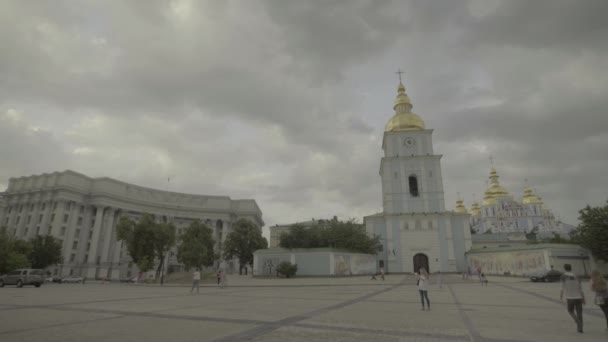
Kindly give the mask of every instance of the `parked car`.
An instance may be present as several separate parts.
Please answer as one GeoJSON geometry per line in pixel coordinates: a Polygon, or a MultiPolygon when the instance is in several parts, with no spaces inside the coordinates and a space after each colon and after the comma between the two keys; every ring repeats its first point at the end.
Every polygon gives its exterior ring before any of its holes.
{"type": "Polygon", "coordinates": [[[33,285],[39,288],[44,282],[44,271],[40,269],[19,269],[8,273],[5,275],[0,277],[0,287],[4,287],[4,285],[16,285],[17,287],[21,287],[25,285],[33,285]]]}
{"type": "Polygon", "coordinates": [[[545,270],[537,273],[530,276],[530,280],[533,282],[555,282],[560,281],[561,277],[563,273],[557,270],[551,269],[553,270],[545,270]]]}
{"type": "Polygon", "coordinates": [[[84,279],[83,277],[79,276],[67,276],[61,279],[61,283],[83,283],[84,279]]]}

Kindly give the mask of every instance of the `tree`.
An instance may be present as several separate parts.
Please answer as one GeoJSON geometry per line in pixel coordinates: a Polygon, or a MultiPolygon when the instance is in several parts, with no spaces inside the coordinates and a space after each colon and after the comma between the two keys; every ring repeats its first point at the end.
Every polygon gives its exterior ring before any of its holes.
{"type": "Polygon", "coordinates": [[[155,255],[154,236],[153,226],[155,223],[152,215],[144,215],[136,222],[126,217],[121,217],[116,229],[117,239],[124,242],[127,250],[133,261],[138,267],[140,271],[145,272],[153,269],[155,255]]]}
{"type": "Polygon", "coordinates": [[[213,230],[199,220],[196,220],[190,224],[179,238],[180,243],[177,249],[177,257],[179,262],[183,264],[187,268],[195,267],[201,270],[203,266],[212,266],[215,260],[216,255],[214,252],[213,230]]]}
{"type": "Polygon", "coordinates": [[[239,270],[240,275],[244,266],[253,263],[253,252],[260,249],[264,249],[268,247],[268,242],[262,235],[261,230],[252,222],[246,219],[239,219],[235,224],[232,232],[230,232],[226,238],[224,245],[224,259],[230,259],[236,256],[239,260],[240,265],[239,270]]]}
{"type": "Polygon", "coordinates": [[[54,265],[63,262],[62,253],[62,244],[60,240],[50,235],[38,235],[30,240],[31,250],[30,259],[32,268],[39,268],[43,269],[51,265],[54,265]]]}
{"type": "Polygon", "coordinates": [[[165,256],[170,249],[175,243],[176,237],[176,230],[175,226],[171,223],[161,223],[153,225],[154,237],[154,245],[155,255],[159,260],[159,264],[157,268],[156,277],[160,276],[160,282],[162,286],[164,279],[164,272],[162,272],[165,260],[165,256]]]}
{"type": "MultiPolygon", "coordinates": [[[[159,260],[156,272],[157,277],[161,274],[166,254],[175,243],[175,227],[170,223],[157,223],[152,215],[145,214],[136,222],[126,217],[121,217],[116,229],[117,239],[125,242],[128,251],[133,261],[138,267],[140,271],[145,272],[153,269],[155,260],[159,260]]],[[[164,279],[162,275],[160,279],[162,284],[164,279]]]]}
{"type": "Polygon", "coordinates": [[[579,211],[579,219],[581,222],[574,235],[575,241],[578,241],[584,247],[590,250],[594,257],[605,262],[608,262],[608,200],[604,206],[592,207],[588,206],[579,211]]]}
{"type": "Polygon", "coordinates": [[[284,248],[312,248],[329,247],[348,250],[347,251],[370,254],[376,254],[379,250],[381,246],[379,235],[371,237],[367,234],[363,225],[357,223],[352,219],[347,221],[331,221],[328,227],[318,226],[314,226],[307,228],[300,225],[293,225],[289,232],[282,234],[280,240],[280,246],[284,248]]]}
{"type": "Polygon", "coordinates": [[[29,254],[31,250],[31,246],[26,242],[21,240],[17,240],[13,238],[8,234],[7,229],[4,227],[0,229],[0,274],[3,274],[19,268],[29,268],[30,266],[29,254]]]}

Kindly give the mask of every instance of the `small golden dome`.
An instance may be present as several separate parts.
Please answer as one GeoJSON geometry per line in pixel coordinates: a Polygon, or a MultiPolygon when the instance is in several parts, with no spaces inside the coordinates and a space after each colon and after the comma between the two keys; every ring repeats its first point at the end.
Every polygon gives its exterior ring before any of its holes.
{"type": "Polygon", "coordinates": [[[494,167],[492,167],[490,173],[490,184],[489,188],[485,191],[484,204],[485,206],[486,198],[492,197],[492,198],[509,196],[508,191],[503,187],[499,183],[498,179],[499,177],[494,167]]]}
{"type": "Polygon", "coordinates": [[[480,214],[480,210],[479,205],[477,201],[474,201],[472,204],[471,211],[471,215],[474,216],[479,216],[480,214]]]}
{"type": "Polygon", "coordinates": [[[401,82],[398,87],[398,94],[395,100],[394,108],[395,114],[388,122],[385,127],[385,131],[397,131],[420,130],[425,130],[425,124],[419,116],[411,111],[413,106],[407,94],[406,95],[404,86],[401,82]]]}
{"type": "Polygon", "coordinates": [[[466,208],[463,203],[463,200],[461,199],[459,199],[455,202],[457,203],[456,207],[454,211],[458,213],[468,213],[467,209],[466,208]]]}
{"type": "Polygon", "coordinates": [[[522,204],[543,204],[543,203],[540,197],[534,194],[532,189],[528,187],[527,186],[524,190],[524,196],[522,200],[522,204]]]}

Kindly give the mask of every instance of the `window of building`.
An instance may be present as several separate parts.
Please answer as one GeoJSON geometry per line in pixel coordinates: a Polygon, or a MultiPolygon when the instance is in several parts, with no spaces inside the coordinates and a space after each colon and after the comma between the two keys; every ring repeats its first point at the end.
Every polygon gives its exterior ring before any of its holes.
{"type": "Polygon", "coordinates": [[[76,241],[74,241],[72,247],[72,249],[77,249],[78,245],[78,242],[76,241]]]}
{"type": "Polygon", "coordinates": [[[65,236],[66,230],[67,230],[66,227],[61,227],[60,236],[65,236]]]}
{"type": "Polygon", "coordinates": [[[12,211],[12,206],[9,206],[8,209],[8,210],[9,215],[12,211]]]}
{"type": "Polygon", "coordinates": [[[70,276],[73,276],[74,271],[72,270],[74,269],[70,269],[70,276]]]}
{"type": "Polygon", "coordinates": [[[54,222],[55,216],[54,212],[51,216],[50,221],[53,222],[54,222]]]}
{"type": "Polygon", "coordinates": [[[380,252],[383,252],[384,249],[382,244],[380,244],[378,248],[379,253],[380,252]]]}
{"type": "Polygon", "coordinates": [[[415,228],[416,230],[420,230],[422,227],[421,221],[418,218],[415,222],[415,228]]]}
{"type": "Polygon", "coordinates": [[[81,230],[80,229],[76,229],[75,233],[74,237],[75,235],[75,238],[79,238],[81,230]]]}
{"type": "Polygon", "coordinates": [[[90,250],[91,245],[90,241],[88,244],[87,242],[87,251],[90,250]]]}
{"type": "Polygon", "coordinates": [[[84,260],[84,262],[88,262],[88,255],[89,254],[85,255],[84,260]]]}
{"type": "Polygon", "coordinates": [[[64,214],[63,219],[63,223],[67,223],[69,218],[69,215],[68,214],[64,214]]]}
{"type": "Polygon", "coordinates": [[[99,265],[100,263],[101,256],[97,256],[96,264],[99,265]]]}
{"type": "Polygon", "coordinates": [[[20,205],[19,209],[19,213],[21,213],[23,210],[23,205],[20,205]]]}
{"type": "Polygon", "coordinates": [[[93,232],[91,231],[89,231],[89,235],[88,239],[91,239],[93,234],[93,232]]]}
{"type": "Polygon", "coordinates": [[[412,197],[417,197],[419,196],[419,192],[417,179],[415,175],[414,177],[413,175],[408,177],[410,193],[412,197]]]}
{"type": "Polygon", "coordinates": [[[80,226],[82,225],[83,219],[82,217],[79,217],[77,221],[77,225],[80,226]]]}
{"type": "Polygon", "coordinates": [[[31,221],[31,215],[28,215],[27,219],[26,224],[29,224],[31,221]]]}
{"type": "Polygon", "coordinates": [[[70,255],[70,262],[74,262],[75,258],[76,255],[73,253],[70,255]]]}
{"type": "Polygon", "coordinates": [[[18,216],[16,220],[16,225],[18,225],[20,221],[20,216],[18,216]]]}
{"type": "Polygon", "coordinates": [[[5,220],[5,224],[7,227],[9,222],[9,218],[8,216],[5,220]]]}
{"type": "Polygon", "coordinates": [[[43,216],[41,213],[39,216],[38,223],[40,224],[42,222],[43,216]]]}
{"type": "Polygon", "coordinates": [[[80,209],[80,214],[84,213],[84,205],[81,205],[79,211],[80,209]]]}
{"type": "Polygon", "coordinates": [[[49,236],[52,232],[52,226],[50,226],[49,225],[47,234],[49,234],[49,236]]]}
{"type": "Polygon", "coordinates": [[[46,204],[44,201],[41,205],[41,210],[45,210],[46,204]]]}
{"type": "Polygon", "coordinates": [[[33,203],[30,205],[30,211],[33,211],[35,206],[33,203]]]}
{"type": "Polygon", "coordinates": [[[66,202],[65,205],[65,210],[67,211],[71,210],[72,202],[66,202]]]}
{"type": "Polygon", "coordinates": [[[39,235],[40,233],[40,229],[39,225],[36,229],[36,235],[39,235]]]}
{"type": "Polygon", "coordinates": [[[53,211],[55,211],[57,209],[58,203],[59,202],[54,202],[53,207],[53,211]]]}
{"type": "Polygon", "coordinates": [[[24,234],[22,235],[27,236],[29,229],[27,226],[24,230],[24,234]]]}

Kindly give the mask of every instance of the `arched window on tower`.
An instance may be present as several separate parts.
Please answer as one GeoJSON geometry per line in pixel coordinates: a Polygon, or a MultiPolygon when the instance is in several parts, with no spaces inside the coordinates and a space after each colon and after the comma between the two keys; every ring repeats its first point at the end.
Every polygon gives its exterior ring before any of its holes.
{"type": "Polygon", "coordinates": [[[409,187],[410,193],[412,197],[418,197],[419,195],[418,184],[416,176],[412,175],[408,178],[409,183],[409,187]]]}

